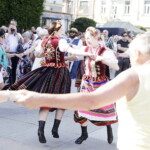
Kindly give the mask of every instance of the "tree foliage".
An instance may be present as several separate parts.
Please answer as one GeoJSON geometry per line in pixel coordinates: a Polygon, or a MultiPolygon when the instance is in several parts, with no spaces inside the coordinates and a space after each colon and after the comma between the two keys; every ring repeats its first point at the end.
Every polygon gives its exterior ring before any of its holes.
{"type": "Polygon", "coordinates": [[[18,28],[23,29],[29,29],[33,26],[39,26],[40,24],[40,16],[42,15],[43,9],[43,4],[44,0],[0,0],[0,26],[4,25],[8,26],[10,22],[11,19],[13,19],[17,20],[18,28]]]}
{"type": "Polygon", "coordinates": [[[73,27],[77,28],[80,32],[85,32],[86,28],[90,26],[96,27],[94,26],[96,26],[96,22],[92,19],[86,18],[87,17],[82,17],[77,19],[72,23],[71,23],[70,27],[72,28],[73,27]]]}
{"type": "Polygon", "coordinates": [[[148,30],[144,27],[139,25],[137,26],[136,27],[144,31],[146,31],[148,30]]]}

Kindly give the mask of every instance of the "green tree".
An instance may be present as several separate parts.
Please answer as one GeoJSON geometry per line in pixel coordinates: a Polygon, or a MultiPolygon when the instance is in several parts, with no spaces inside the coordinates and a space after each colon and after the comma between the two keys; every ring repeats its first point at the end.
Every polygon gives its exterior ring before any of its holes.
{"type": "Polygon", "coordinates": [[[96,22],[92,19],[86,18],[87,17],[83,17],[76,19],[72,24],[71,22],[70,28],[75,27],[76,28],[81,32],[85,32],[85,31],[87,27],[91,26],[95,27],[96,26],[96,22]]]}
{"type": "Polygon", "coordinates": [[[23,29],[29,29],[33,26],[37,26],[36,27],[40,25],[40,16],[42,15],[43,9],[43,4],[44,0],[0,0],[0,26],[4,25],[8,26],[10,22],[11,19],[13,19],[17,20],[18,28],[23,29]]]}
{"type": "Polygon", "coordinates": [[[144,31],[146,31],[148,30],[144,27],[139,25],[137,26],[136,27],[144,31]]]}

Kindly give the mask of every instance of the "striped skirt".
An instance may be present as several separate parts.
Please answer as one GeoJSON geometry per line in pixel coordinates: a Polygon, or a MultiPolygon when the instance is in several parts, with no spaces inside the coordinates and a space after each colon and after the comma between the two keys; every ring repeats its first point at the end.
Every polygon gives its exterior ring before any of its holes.
{"type": "MultiPolygon", "coordinates": [[[[32,91],[35,91],[41,93],[52,93],[57,94],[70,93],[70,89],[71,81],[69,70],[66,67],[62,68],[45,67],[41,67],[28,73],[19,80],[8,89],[12,90],[16,90],[25,89],[32,91]]],[[[46,108],[45,106],[44,108],[46,108]]],[[[49,109],[48,107],[47,109],[49,109]]]]}
{"type": "MultiPolygon", "coordinates": [[[[117,122],[117,118],[115,106],[114,104],[110,104],[112,105],[108,105],[104,107],[97,109],[86,111],[78,110],[80,111],[75,112],[74,117],[75,122],[77,122],[81,124],[82,124],[88,120],[92,122],[94,124],[100,126],[105,125],[109,125],[113,123],[116,123],[117,122]]],[[[109,81],[105,80],[107,81],[97,82],[93,82],[90,80],[82,80],[81,92],[84,93],[86,93],[94,91],[98,88],[109,81]]]]}

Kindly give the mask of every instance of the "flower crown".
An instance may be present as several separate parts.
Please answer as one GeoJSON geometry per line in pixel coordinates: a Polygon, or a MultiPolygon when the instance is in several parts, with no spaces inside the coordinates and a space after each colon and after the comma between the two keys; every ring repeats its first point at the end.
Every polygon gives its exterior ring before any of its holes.
{"type": "Polygon", "coordinates": [[[90,32],[93,36],[95,36],[99,34],[98,30],[93,27],[89,27],[85,30],[89,32],[90,32]]]}
{"type": "Polygon", "coordinates": [[[90,32],[91,35],[95,37],[98,37],[98,40],[100,40],[100,34],[99,30],[93,27],[88,27],[86,30],[86,32],[90,32]]]}
{"type": "Polygon", "coordinates": [[[57,31],[61,28],[62,24],[60,21],[58,21],[55,27],[56,32],[57,31]]]}

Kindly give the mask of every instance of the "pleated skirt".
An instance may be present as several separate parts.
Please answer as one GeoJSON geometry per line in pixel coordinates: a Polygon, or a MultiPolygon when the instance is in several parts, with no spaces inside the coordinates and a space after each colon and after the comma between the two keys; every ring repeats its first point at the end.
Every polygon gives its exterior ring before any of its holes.
{"type": "MultiPolygon", "coordinates": [[[[82,124],[86,121],[88,120],[92,122],[94,124],[99,126],[106,125],[111,125],[109,124],[116,123],[117,121],[117,116],[116,111],[115,104],[110,104],[112,105],[108,105],[104,107],[97,109],[86,111],[78,110],[80,111],[75,112],[74,118],[75,122],[77,122],[81,124],[82,124]]],[[[101,86],[107,83],[109,81],[107,80],[100,82],[93,82],[90,80],[82,80],[81,92],[84,93],[88,93],[94,91],[101,86]]]]}
{"type": "MultiPolygon", "coordinates": [[[[45,67],[41,67],[28,73],[15,83],[8,89],[13,90],[27,89],[28,90],[37,92],[42,93],[46,93],[61,94],[70,93],[71,78],[70,75],[69,70],[65,67],[61,68],[45,67]]],[[[46,108],[45,106],[44,108],[46,108]]]]}

